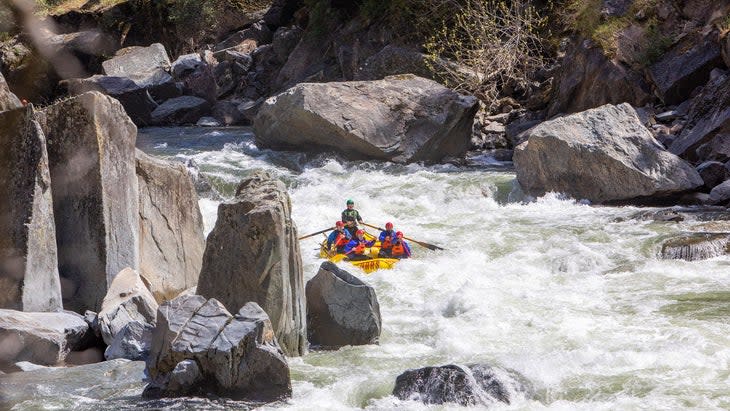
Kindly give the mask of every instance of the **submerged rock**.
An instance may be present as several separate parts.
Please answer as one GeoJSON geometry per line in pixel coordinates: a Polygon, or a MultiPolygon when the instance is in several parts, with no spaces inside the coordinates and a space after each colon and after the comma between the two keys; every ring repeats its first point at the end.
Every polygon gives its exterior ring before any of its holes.
{"type": "Polygon", "coordinates": [[[288,365],[283,352],[277,343],[271,323],[265,312],[255,302],[248,303],[241,308],[236,315],[231,315],[220,302],[214,299],[207,300],[203,297],[185,295],[160,306],[158,324],[153,333],[153,345],[146,364],[152,382],[145,388],[144,396],[151,398],[213,394],[225,397],[258,401],[273,401],[291,396],[291,385],[288,365]]]}
{"type": "Polygon", "coordinates": [[[354,345],[373,344],[377,343],[381,330],[381,320],[379,306],[375,290],[356,277],[341,269],[331,262],[323,262],[316,276],[306,283],[306,289],[308,338],[311,344],[320,346],[324,348],[336,348],[347,345],[354,345]]]}
{"type": "Polygon", "coordinates": [[[726,233],[695,233],[681,236],[666,241],[662,244],[661,253],[662,258],[667,259],[680,259],[690,261],[702,260],[727,254],[730,250],[730,235],[726,233]]]}
{"type": "Polygon", "coordinates": [[[140,273],[158,302],[172,299],[183,291],[197,284],[205,248],[202,217],[199,207],[197,194],[190,173],[185,165],[166,161],[150,156],[137,149],[136,154],[136,171],[139,188],[140,273]]]}
{"type": "Polygon", "coordinates": [[[62,309],[62,300],[58,269],[57,249],[49,168],[45,137],[37,121],[32,107],[26,107],[0,113],[0,234],[0,308],[28,311],[58,311],[62,309]]]}
{"type": "Polygon", "coordinates": [[[420,401],[426,404],[435,404],[454,403],[464,406],[487,406],[500,402],[509,404],[516,395],[531,395],[532,389],[523,377],[515,372],[480,364],[466,366],[462,365],[449,365],[408,370],[397,377],[393,395],[402,400],[411,400],[420,401]]]}
{"type": "Polygon", "coordinates": [[[135,155],[136,129],[118,101],[97,92],[90,92],[57,103],[44,109],[43,129],[47,137],[58,251],[59,271],[61,276],[64,307],[77,312],[88,310],[98,311],[114,276],[126,267],[138,268],[138,227],[139,211],[138,186],[135,170],[135,155]]]}
{"type": "Polygon", "coordinates": [[[410,75],[399,75],[376,81],[316,83],[303,83],[267,100],[259,110],[254,122],[257,143],[262,147],[308,149],[320,147],[341,151],[349,157],[380,159],[407,163],[421,161],[436,162],[446,157],[463,155],[470,147],[472,121],[478,108],[477,99],[471,96],[463,96],[433,81],[410,75]]]}
{"type": "Polygon", "coordinates": [[[536,197],[549,192],[565,193],[577,199],[586,199],[598,203],[633,200],[650,197],[654,199],[675,195],[694,189],[704,184],[698,173],[687,162],[664,150],[640,122],[633,108],[628,103],[616,106],[608,105],[542,123],[527,132],[528,140],[515,148],[514,159],[518,181],[525,192],[536,197]]]}
{"type": "Polygon", "coordinates": [[[287,354],[293,356],[301,355],[306,351],[304,285],[300,250],[296,227],[291,217],[291,201],[283,183],[274,179],[268,172],[258,172],[240,183],[234,199],[219,205],[216,225],[208,237],[197,290],[200,295],[221,301],[229,310],[234,311],[251,301],[258,303],[269,314],[277,340],[287,354]]]}

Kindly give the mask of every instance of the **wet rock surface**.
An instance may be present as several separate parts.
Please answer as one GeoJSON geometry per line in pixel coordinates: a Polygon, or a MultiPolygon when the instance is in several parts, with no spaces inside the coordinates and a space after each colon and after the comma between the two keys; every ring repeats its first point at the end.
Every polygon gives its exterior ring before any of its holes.
{"type": "Polygon", "coordinates": [[[112,345],[117,335],[131,322],[137,322],[143,325],[155,326],[158,305],[154,298],[143,282],[138,273],[130,268],[126,268],[115,276],[104,299],[98,316],[101,333],[106,345],[112,345]]]}

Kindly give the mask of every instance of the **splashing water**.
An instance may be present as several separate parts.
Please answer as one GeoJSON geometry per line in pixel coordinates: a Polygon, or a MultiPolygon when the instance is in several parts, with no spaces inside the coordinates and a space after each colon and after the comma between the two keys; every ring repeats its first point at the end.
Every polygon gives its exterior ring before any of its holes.
{"type": "MultiPolygon", "coordinates": [[[[400,401],[390,395],[396,377],[406,369],[452,363],[486,363],[520,372],[536,388],[534,398],[519,397],[495,409],[613,410],[618,409],[720,409],[730,407],[730,323],[727,316],[707,315],[702,310],[708,303],[715,312],[730,312],[730,293],[715,294],[709,299],[689,297],[730,289],[729,263],[726,257],[694,262],[660,259],[661,238],[688,230],[680,223],[629,220],[637,208],[592,207],[550,195],[528,204],[509,202],[515,174],[498,169],[406,165],[342,161],[327,155],[309,155],[258,150],[248,130],[143,129],[137,144],[146,151],[182,161],[192,158],[223,194],[230,197],[237,182],[256,168],[267,169],[288,185],[300,236],[334,225],[348,198],[353,198],[365,221],[380,226],[391,220],[406,236],[442,246],[448,251],[431,251],[413,245],[414,258],[400,262],[395,269],[367,276],[345,263],[341,266],[376,288],[384,326],[379,345],[349,347],[290,359],[294,392],[292,400],[265,409],[337,410],[350,409],[435,409],[416,402],[400,401]]],[[[305,280],[314,277],[321,262],[315,252],[321,238],[314,237],[301,243],[305,280]]],[[[207,233],[214,226],[217,201],[200,200],[207,233]]]]}

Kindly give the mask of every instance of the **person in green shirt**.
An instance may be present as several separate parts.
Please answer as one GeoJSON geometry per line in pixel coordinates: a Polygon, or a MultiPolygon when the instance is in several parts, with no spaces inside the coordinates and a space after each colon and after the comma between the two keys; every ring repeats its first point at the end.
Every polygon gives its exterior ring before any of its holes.
{"type": "Polygon", "coordinates": [[[348,199],[346,203],[347,208],[343,211],[341,217],[341,221],[345,223],[345,229],[354,237],[359,228],[358,227],[358,223],[363,223],[363,219],[361,217],[359,213],[354,207],[354,202],[352,199],[348,199]]]}

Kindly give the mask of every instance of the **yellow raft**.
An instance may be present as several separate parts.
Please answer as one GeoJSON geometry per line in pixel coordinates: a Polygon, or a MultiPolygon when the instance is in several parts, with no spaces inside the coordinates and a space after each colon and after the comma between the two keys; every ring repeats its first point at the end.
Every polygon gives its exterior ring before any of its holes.
{"type": "MultiPolygon", "coordinates": [[[[393,258],[373,258],[362,260],[347,260],[345,254],[334,254],[329,250],[327,248],[327,240],[324,240],[321,245],[320,252],[320,257],[325,258],[334,263],[336,263],[344,260],[362,269],[367,275],[379,269],[392,269],[399,259],[393,258]]],[[[380,249],[380,242],[378,240],[372,247],[366,248],[365,255],[377,256],[380,249]]],[[[364,237],[368,241],[375,240],[374,236],[366,232],[364,237]]]]}

